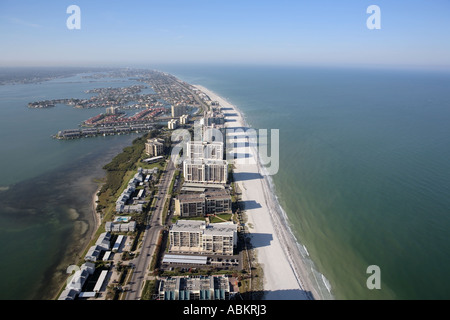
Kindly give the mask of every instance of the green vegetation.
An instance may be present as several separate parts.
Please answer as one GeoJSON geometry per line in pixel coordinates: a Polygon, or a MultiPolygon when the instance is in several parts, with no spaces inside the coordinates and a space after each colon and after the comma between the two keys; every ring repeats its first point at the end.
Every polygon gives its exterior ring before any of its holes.
{"type": "Polygon", "coordinates": [[[146,280],[145,283],[142,294],[141,299],[142,300],[152,300],[153,296],[156,292],[156,288],[157,282],[156,280],[146,280]]]}
{"type": "Polygon", "coordinates": [[[181,171],[179,170],[175,170],[174,174],[169,187],[168,192],[169,195],[174,195],[173,188],[176,178],[180,176],[181,171]]]}
{"type": "MultiPolygon", "coordinates": [[[[118,283],[111,289],[114,291],[114,295],[113,300],[119,300],[123,292],[123,290],[122,286],[126,284],[127,280],[125,279],[130,278],[132,270],[129,266],[120,266],[120,269],[117,270],[121,272],[118,283]]],[[[124,297],[123,295],[122,298],[124,297]]]]}
{"type": "Polygon", "coordinates": [[[171,202],[171,198],[167,198],[165,201],[163,210],[162,215],[162,221],[165,221],[166,220],[169,209],[170,204],[171,202]]]}
{"type": "Polygon", "coordinates": [[[233,214],[217,214],[219,215],[209,216],[209,219],[210,223],[218,223],[227,221],[231,221],[233,216],[233,214]]]}
{"type": "Polygon", "coordinates": [[[152,257],[152,261],[151,261],[149,269],[150,271],[154,271],[155,268],[158,260],[159,258],[161,247],[163,235],[163,234],[162,230],[159,235],[157,244],[156,245],[154,253],[152,257]]]}
{"type": "Polygon", "coordinates": [[[137,170],[136,164],[139,160],[145,147],[145,143],[150,135],[148,134],[134,140],[131,146],[125,147],[122,152],[113,158],[112,161],[103,167],[107,173],[106,181],[102,187],[99,193],[102,194],[108,192],[111,194],[116,194],[122,185],[124,180],[124,175],[129,171],[133,171],[137,170]]]}

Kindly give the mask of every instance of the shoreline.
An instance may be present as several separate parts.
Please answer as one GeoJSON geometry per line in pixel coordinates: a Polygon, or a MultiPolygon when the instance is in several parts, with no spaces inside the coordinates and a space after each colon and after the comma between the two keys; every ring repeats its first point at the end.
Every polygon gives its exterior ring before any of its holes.
{"type": "MultiPolygon", "coordinates": [[[[233,147],[234,154],[242,154],[242,151],[249,153],[250,159],[254,159],[252,165],[248,159],[243,163],[239,163],[240,158],[234,161],[236,168],[233,174],[235,179],[242,191],[242,202],[251,204],[248,209],[244,209],[248,217],[249,232],[251,236],[251,242],[257,253],[257,259],[263,268],[264,276],[264,288],[265,294],[263,299],[276,300],[295,300],[324,299],[320,289],[309,259],[305,257],[300,250],[301,246],[290,229],[288,217],[281,207],[274,192],[274,185],[270,176],[264,175],[257,153],[253,147],[243,148],[233,147]],[[315,286],[310,278],[311,273],[317,282],[315,286]]],[[[245,129],[251,128],[246,122],[242,111],[212,91],[200,85],[193,86],[208,95],[212,101],[218,101],[221,107],[229,109],[235,112],[227,116],[225,125],[227,129],[232,127],[245,129]]],[[[303,247],[308,256],[305,246],[303,247]]]]}
{"type": "MultiPolygon", "coordinates": [[[[89,241],[87,242],[86,246],[82,247],[81,246],[79,251],[75,250],[80,257],[81,258],[83,253],[89,248],[89,243],[94,239],[97,232],[101,224],[101,219],[100,214],[96,211],[97,205],[98,196],[97,195],[100,190],[102,187],[103,183],[97,187],[97,188],[94,194],[93,194],[90,207],[92,220],[93,220],[92,231],[89,237],[89,241]]],[[[65,285],[65,281],[62,286],[56,291],[52,300],[56,300],[58,299],[61,292],[64,289],[65,285]]],[[[78,261],[73,261],[76,262],[78,261]]]]}
{"type": "MultiPolygon", "coordinates": [[[[249,164],[248,157],[244,163],[239,163],[240,159],[234,160],[235,169],[233,173],[235,182],[242,191],[242,201],[244,205],[244,210],[248,218],[247,224],[252,246],[256,252],[256,258],[263,270],[264,295],[262,299],[271,300],[315,300],[324,299],[318,281],[323,281],[314,276],[307,252],[303,245],[306,255],[302,251],[300,243],[295,237],[290,227],[288,218],[279,203],[275,191],[275,186],[271,177],[264,174],[264,169],[261,165],[255,147],[233,147],[233,153],[238,154],[248,153],[253,162],[249,164]],[[311,273],[314,277],[315,284],[312,280],[311,273]]],[[[219,101],[220,106],[232,112],[225,112],[225,129],[236,128],[241,128],[245,130],[251,128],[246,122],[244,113],[236,107],[215,93],[200,85],[193,86],[206,94],[214,101],[219,101]]],[[[101,224],[101,215],[96,211],[98,194],[104,183],[98,183],[96,190],[92,195],[90,208],[93,221],[92,231],[89,242],[94,238],[101,224]]],[[[85,248],[80,252],[84,252],[85,248]]]]}
{"type": "MultiPolygon", "coordinates": [[[[66,262],[60,262],[56,271],[54,272],[64,272],[66,267],[73,264],[78,264],[79,259],[83,259],[83,255],[88,249],[90,243],[94,240],[101,225],[101,214],[96,211],[97,207],[98,193],[105,183],[94,180],[106,177],[106,173],[103,168],[103,166],[111,161],[124,147],[128,146],[131,142],[130,138],[137,138],[133,135],[111,147],[106,153],[99,157],[96,157],[95,162],[99,166],[95,171],[81,177],[76,181],[77,185],[87,192],[88,196],[91,195],[89,202],[86,201],[86,209],[82,212],[83,216],[82,220],[87,220],[88,225],[88,229],[86,233],[77,236],[82,237],[76,239],[86,241],[86,245],[75,245],[70,248],[71,252],[68,256],[73,257],[66,262]],[[95,188],[95,192],[91,193],[93,188],[95,188]]],[[[52,297],[52,300],[57,300],[61,292],[65,286],[65,280],[60,284],[52,297]]],[[[77,220],[81,219],[77,216],[77,220]]],[[[67,279],[66,275],[63,279],[67,279]]]]}
{"type": "Polygon", "coordinates": [[[100,213],[98,213],[96,209],[97,209],[98,194],[101,189],[103,185],[103,183],[101,183],[96,190],[92,198],[92,203],[91,205],[92,209],[92,213],[94,221],[94,230],[92,235],[91,236],[91,240],[94,238],[95,234],[100,226],[101,222],[101,218],[100,213]]]}

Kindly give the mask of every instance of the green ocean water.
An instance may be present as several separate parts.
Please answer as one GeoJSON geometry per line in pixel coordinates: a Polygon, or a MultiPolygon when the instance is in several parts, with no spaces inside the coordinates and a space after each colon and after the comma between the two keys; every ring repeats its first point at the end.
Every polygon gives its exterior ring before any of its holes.
{"type": "Polygon", "coordinates": [[[278,199],[290,222],[292,230],[301,244],[306,246],[316,269],[328,279],[336,299],[450,299],[450,276],[447,271],[450,260],[450,127],[450,74],[436,72],[380,70],[355,70],[316,68],[236,67],[179,67],[165,68],[185,81],[203,85],[227,99],[244,112],[247,121],[253,128],[280,129],[280,171],[272,177],[278,199]],[[366,283],[369,276],[366,269],[371,265],[379,265],[381,273],[381,289],[368,290],[366,283]]]}

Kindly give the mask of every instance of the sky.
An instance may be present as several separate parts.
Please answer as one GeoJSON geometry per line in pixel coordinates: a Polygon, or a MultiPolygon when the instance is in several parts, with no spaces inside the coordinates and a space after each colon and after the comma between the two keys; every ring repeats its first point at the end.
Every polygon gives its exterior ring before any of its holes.
{"type": "Polygon", "coordinates": [[[168,0],[148,1],[58,0],[52,1],[0,0],[0,66],[128,66],[144,64],[177,63],[197,63],[295,65],[350,66],[390,66],[408,68],[450,69],[450,0],[293,0],[289,1],[241,0],[168,0]],[[365,23],[371,15],[366,10],[371,4],[380,7],[380,29],[370,30],[365,23]],[[67,29],[66,21],[72,15],[65,12],[70,5],[77,5],[80,9],[80,29],[67,29]]]}

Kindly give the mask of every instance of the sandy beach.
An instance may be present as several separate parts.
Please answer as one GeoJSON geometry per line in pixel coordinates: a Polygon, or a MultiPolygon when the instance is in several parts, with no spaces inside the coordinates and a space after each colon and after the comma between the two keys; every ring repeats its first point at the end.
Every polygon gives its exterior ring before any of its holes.
{"type": "MultiPolygon", "coordinates": [[[[257,250],[258,262],[262,265],[264,272],[264,299],[273,300],[291,300],[322,299],[320,294],[307,275],[310,268],[305,262],[298,248],[298,244],[288,228],[286,218],[279,212],[276,198],[271,190],[267,176],[262,175],[262,171],[257,156],[257,150],[253,147],[238,146],[246,139],[245,134],[237,134],[234,141],[238,143],[233,152],[237,155],[246,155],[246,159],[235,159],[234,179],[242,191],[242,199],[248,219],[248,225],[252,244],[257,250]]],[[[248,128],[240,111],[234,106],[213,92],[197,84],[195,87],[206,94],[212,99],[219,102],[225,115],[227,129],[240,128],[245,130],[248,128]]]]}

